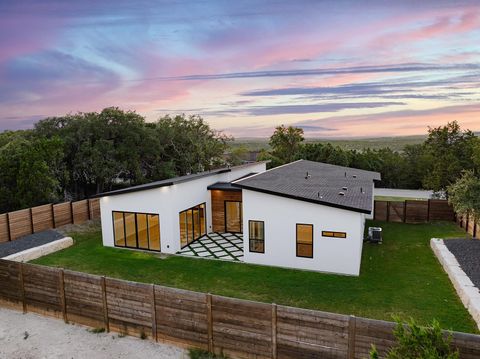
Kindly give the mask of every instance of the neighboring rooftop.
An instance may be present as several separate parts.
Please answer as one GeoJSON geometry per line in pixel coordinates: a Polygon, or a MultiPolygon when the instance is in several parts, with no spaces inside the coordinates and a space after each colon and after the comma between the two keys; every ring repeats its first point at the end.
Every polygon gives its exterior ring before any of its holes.
{"type": "Polygon", "coordinates": [[[235,181],[231,184],[241,188],[300,200],[369,214],[372,210],[373,182],[381,179],[381,175],[375,172],[305,160],[301,160],[271,169],[265,172],[235,181]]]}
{"type": "Polygon", "coordinates": [[[170,186],[176,184],[190,181],[205,177],[211,176],[223,173],[227,173],[235,169],[251,166],[261,163],[266,161],[261,161],[259,162],[255,162],[244,164],[237,166],[229,167],[206,171],[188,175],[176,177],[168,179],[135,186],[125,188],[102,193],[89,197],[93,198],[123,194],[127,193],[140,191],[162,187],[170,186]]]}

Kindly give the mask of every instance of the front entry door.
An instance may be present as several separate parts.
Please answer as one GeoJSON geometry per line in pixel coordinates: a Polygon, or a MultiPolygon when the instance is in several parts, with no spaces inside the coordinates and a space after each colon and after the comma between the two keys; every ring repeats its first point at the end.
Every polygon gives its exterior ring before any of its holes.
{"type": "Polygon", "coordinates": [[[225,232],[242,233],[242,202],[238,201],[225,201],[225,232]]]}

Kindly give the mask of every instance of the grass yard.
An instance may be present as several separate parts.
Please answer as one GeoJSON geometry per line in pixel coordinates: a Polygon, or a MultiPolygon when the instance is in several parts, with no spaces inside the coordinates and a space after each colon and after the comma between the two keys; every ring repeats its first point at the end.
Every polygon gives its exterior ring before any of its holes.
{"type": "Polygon", "coordinates": [[[429,247],[429,238],[434,237],[462,237],[466,234],[453,223],[408,224],[372,222],[368,224],[383,226],[384,244],[380,245],[364,244],[361,277],[351,277],[237,263],[172,256],[162,259],[153,254],[121,249],[102,247],[100,230],[84,233],[72,233],[76,243],[72,247],[39,259],[35,263],[131,280],[158,284],[233,297],[347,314],[379,319],[391,320],[393,314],[405,319],[412,317],[422,323],[427,323],[436,318],[445,329],[477,333],[475,324],[457,297],[452,285],[429,247]]]}

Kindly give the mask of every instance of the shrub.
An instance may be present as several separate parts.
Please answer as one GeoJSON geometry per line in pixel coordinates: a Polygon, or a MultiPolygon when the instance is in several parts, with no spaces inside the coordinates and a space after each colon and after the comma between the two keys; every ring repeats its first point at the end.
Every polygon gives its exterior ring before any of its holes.
{"type": "MultiPolygon", "coordinates": [[[[385,357],[387,359],[458,359],[459,355],[458,350],[454,350],[451,346],[451,334],[444,335],[438,321],[434,320],[432,325],[424,327],[418,325],[412,318],[405,326],[398,318],[396,319],[397,325],[393,332],[397,342],[395,346],[389,350],[385,357]]],[[[370,354],[370,359],[379,359],[378,350],[373,345],[370,354]]]]}

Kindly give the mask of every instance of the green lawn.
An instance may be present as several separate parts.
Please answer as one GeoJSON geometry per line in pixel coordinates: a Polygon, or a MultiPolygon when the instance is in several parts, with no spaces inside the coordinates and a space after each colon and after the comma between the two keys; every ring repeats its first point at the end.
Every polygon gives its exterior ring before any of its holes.
{"type": "Polygon", "coordinates": [[[149,253],[102,247],[101,234],[98,230],[88,233],[74,233],[75,245],[67,249],[39,259],[35,263],[144,282],[153,283],[228,296],[354,315],[391,321],[393,313],[404,319],[412,317],[422,323],[431,322],[435,317],[444,328],[467,332],[477,332],[475,324],[457,297],[453,288],[430,248],[428,240],[432,237],[465,237],[464,232],[453,223],[405,224],[372,222],[368,224],[383,226],[384,244],[380,245],[364,244],[361,277],[351,277],[228,262],[172,256],[163,259],[149,253]]]}

